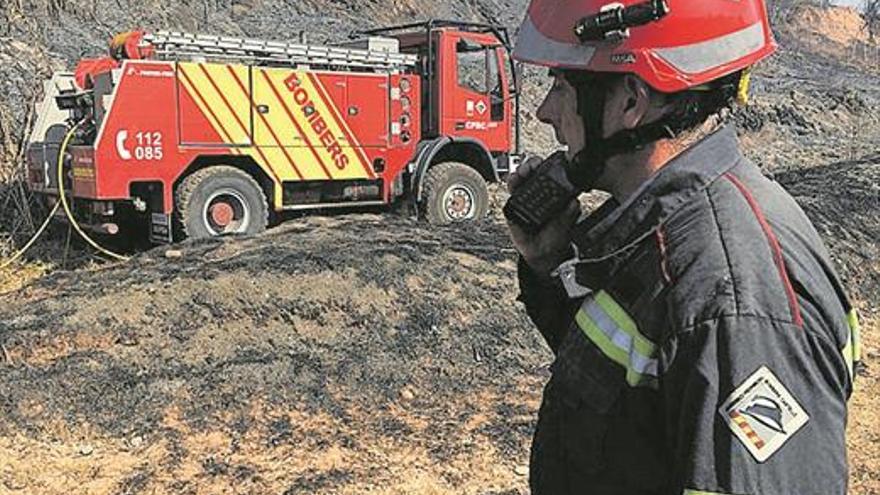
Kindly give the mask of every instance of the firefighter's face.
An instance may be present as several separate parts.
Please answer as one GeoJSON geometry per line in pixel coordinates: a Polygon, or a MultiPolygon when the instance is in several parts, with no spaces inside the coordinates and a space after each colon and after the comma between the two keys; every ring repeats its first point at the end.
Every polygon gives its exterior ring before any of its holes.
{"type": "Polygon", "coordinates": [[[555,132],[556,138],[559,143],[568,147],[567,156],[570,161],[585,145],[585,132],[583,120],[577,111],[577,93],[575,89],[566,79],[561,72],[551,71],[550,75],[553,79],[553,84],[536,112],[536,116],[540,121],[551,125],[555,132]]]}

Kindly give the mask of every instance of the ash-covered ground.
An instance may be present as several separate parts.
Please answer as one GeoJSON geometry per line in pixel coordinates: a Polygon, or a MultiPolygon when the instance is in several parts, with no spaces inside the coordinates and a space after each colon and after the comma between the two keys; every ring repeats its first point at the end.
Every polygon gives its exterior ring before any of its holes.
{"type": "Polygon", "coordinates": [[[519,493],[526,481],[517,473],[527,461],[528,440],[549,355],[515,301],[514,254],[498,224],[488,223],[463,229],[435,229],[402,217],[369,214],[296,220],[258,238],[222,240],[179,246],[182,257],[158,248],[124,264],[53,275],[36,282],[0,307],[0,335],[4,356],[0,371],[0,455],[14,461],[0,469],[0,487],[33,493],[135,493],[127,484],[136,483],[143,492],[203,493],[234,489],[238,493],[365,493],[371,485],[383,493],[519,493]],[[48,455],[45,445],[72,447],[71,455],[48,455]]]}

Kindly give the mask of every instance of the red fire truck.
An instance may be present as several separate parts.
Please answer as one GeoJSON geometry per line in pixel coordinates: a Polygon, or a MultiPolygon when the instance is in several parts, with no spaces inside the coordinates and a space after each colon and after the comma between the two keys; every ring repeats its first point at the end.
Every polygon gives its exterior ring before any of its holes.
{"type": "Polygon", "coordinates": [[[481,24],[433,20],[357,33],[361,37],[326,46],[168,32],[147,33],[139,31],[119,35],[111,42],[109,58],[81,60],[74,74],[55,74],[46,89],[28,151],[29,186],[52,202],[58,200],[57,167],[60,142],[75,123],[81,123],[62,160],[65,191],[71,191],[77,223],[104,234],[117,233],[120,225],[142,225],[156,244],[184,238],[259,232],[281,211],[388,204],[409,197],[430,222],[450,223],[483,217],[488,209],[487,181],[496,181],[518,164],[519,121],[515,71],[509,56],[510,42],[505,28],[481,24]]]}

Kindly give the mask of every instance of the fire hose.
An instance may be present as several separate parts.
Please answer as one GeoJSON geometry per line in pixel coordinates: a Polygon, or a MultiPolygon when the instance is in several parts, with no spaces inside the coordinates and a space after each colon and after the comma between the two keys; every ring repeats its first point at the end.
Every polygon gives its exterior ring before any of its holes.
{"type": "Polygon", "coordinates": [[[50,224],[53,217],[60,207],[61,203],[56,203],[48,215],[43,223],[23,248],[18,251],[9,259],[1,264],[0,265],[0,270],[4,269],[14,263],[19,258],[27,252],[50,224]]]}
{"type": "Polygon", "coordinates": [[[60,201],[56,202],[44,221],[39,228],[24,246],[9,259],[0,265],[0,270],[4,269],[12,264],[27,252],[44,232],[57,212],[62,206],[70,223],[77,232],[87,243],[100,252],[112,258],[123,261],[128,260],[128,257],[123,256],[101,246],[85,233],[79,225],[74,216],[67,201],[65,194],[63,176],[63,166],[64,156],[68,147],[70,140],[78,129],[86,120],[82,120],[72,127],[68,132],[63,140],[59,149],[57,168],[57,173],[59,196],[60,201]]]}
{"type": "Polygon", "coordinates": [[[63,159],[70,140],[76,131],[85,121],[84,118],[70,129],[62,142],[59,152],[57,168],[57,175],[59,198],[68,219],[76,232],[90,245],[98,251],[110,257],[121,261],[125,261],[129,259],[128,257],[118,254],[101,246],[82,230],[74,216],[67,201],[64,188],[63,171],[63,159]]]}

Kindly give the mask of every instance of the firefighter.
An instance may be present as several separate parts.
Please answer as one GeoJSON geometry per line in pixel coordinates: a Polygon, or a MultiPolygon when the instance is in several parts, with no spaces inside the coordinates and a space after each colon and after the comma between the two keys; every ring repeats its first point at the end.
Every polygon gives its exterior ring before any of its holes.
{"type": "MultiPolygon", "coordinates": [[[[513,54],[519,61],[549,67],[553,85],[537,112],[539,119],[552,125],[561,144],[567,144],[570,175],[581,190],[606,190],[612,197],[584,219],[577,201],[533,235],[510,223],[511,236],[519,252],[520,301],[554,353],[550,379],[544,391],[531,451],[530,482],[533,495],[595,494],[660,495],[844,495],[848,487],[844,437],[847,405],[859,352],[857,319],[820,237],[793,198],[741,154],[734,129],[723,123],[727,107],[747,94],[749,68],[775,50],[763,0],[625,0],[614,5],[595,0],[532,0],[513,54]]],[[[536,168],[530,161],[508,180],[514,193],[536,168]]]]}

